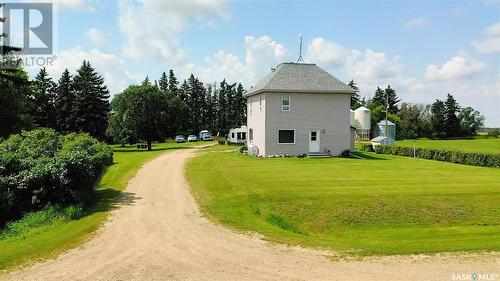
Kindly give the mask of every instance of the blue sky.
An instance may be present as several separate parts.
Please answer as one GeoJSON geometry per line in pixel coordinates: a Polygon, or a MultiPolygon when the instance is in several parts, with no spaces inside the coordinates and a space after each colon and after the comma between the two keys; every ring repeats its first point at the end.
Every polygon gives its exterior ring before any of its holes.
{"type": "Polygon", "coordinates": [[[84,59],[89,59],[106,78],[113,93],[119,92],[129,84],[142,80],[146,75],[156,80],[162,72],[172,67],[181,80],[192,72],[206,82],[220,81],[223,77],[235,82],[241,81],[247,88],[254,84],[274,66],[284,61],[295,61],[298,56],[298,33],[304,33],[304,56],[307,62],[316,63],[343,81],[354,79],[361,87],[361,95],[372,95],[377,86],[392,85],[405,102],[428,103],[451,92],[462,105],[475,107],[487,117],[486,125],[500,127],[500,0],[450,1],[263,1],[153,0],[133,1],[57,0],[57,5],[58,61],[50,70],[56,77],[65,67],[74,68],[84,59]]]}

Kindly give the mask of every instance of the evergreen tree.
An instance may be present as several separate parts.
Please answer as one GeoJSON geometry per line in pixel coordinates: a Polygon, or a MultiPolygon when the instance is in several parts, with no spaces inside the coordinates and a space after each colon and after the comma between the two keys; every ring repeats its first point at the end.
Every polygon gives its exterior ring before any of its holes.
{"type": "Polygon", "coordinates": [[[446,110],[445,105],[443,101],[437,99],[432,105],[431,108],[431,121],[432,133],[434,137],[442,138],[446,136],[446,110]]]}
{"type": "Polygon", "coordinates": [[[228,122],[228,104],[229,86],[226,81],[225,79],[220,83],[219,87],[217,105],[217,127],[218,131],[224,134],[228,131],[229,127],[228,122]]]}
{"type": "MultiPolygon", "coordinates": [[[[21,59],[15,59],[12,53],[21,51],[21,49],[13,46],[8,46],[3,44],[3,38],[8,36],[5,32],[0,35],[0,65],[10,66],[8,67],[0,67],[0,139],[7,138],[10,134],[17,133],[24,129],[28,129],[32,127],[32,120],[30,114],[30,105],[28,98],[31,94],[30,82],[28,78],[28,74],[22,69],[21,59]]],[[[0,19],[0,25],[7,19],[4,17],[0,19]]],[[[0,8],[6,4],[0,3],[0,8]]]]}
{"type": "Polygon", "coordinates": [[[178,83],[179,85],[177,78],[176,78],[172,69],[169,70],[168,81],[168,90],[175,95],[179,96],[180,97],[178,93],[178,83]]]}
{"type": "Polygon", "coordinates": [[[144,80],[143,80],[141,84],[144,85],[151,85],[151,84],[150,80],[148,76],[146,76],[144,80]]]}
{"type": "Polygon", "coordinates": [[[361,106],[360,99],[360,97],[358,93],[359,89],[356,83],[352,80],[347,84],[352,88],[352,89],[356,91],[356,93],[352,94],[351,99],[351,109],[356,109],[361,106]]]}
{"type": "Polygon", "coordinates": [[[38,126],[43,127],[52,128],[56,128],[57,121],[56,110],[56,83],[49,76],[45,68],[41,68],[35,78],[33,82],[33,94],[31,98],[33,107],[32,114],[34,121],[38,126]]]}
{"type": "Polygon", "coordinates": [[[104,139],[107,126],[107,121],[109,110],[109,92],[107,88],[104,84],[104,80],[87,61],[83,61],[81,67],[77,70],[77,74],[73,80],[73,85],[75,93],[75,104],[74,108],[75,120],[75,128],[79,131],[86,132],[99,139],[104,139]]]}
{"type": "Polygon", "coordinates": [[[246,124],[246,98],[242,95],[244,95],[245,91],[241,83],[238,83],[238,85],[236,88],[235,103],[234,107],[235,111],[235,127],[240,126],[246,124]]]}
{"type": "Polygon", "coordinates": [[[168,78],[165,72],[163,72],[161,78],[159,80],[158,86],[161,91],[165,92],[169,90],[168,87],[168,78]]]}
{"type": "Polygon", "coordinates": [[[215,130],[216,124],[215,124],[217,108],[216,109],[215,88],[212,84],[208,84],[206,87],[205,100],[205,105],[204,116],[203,127],[211,131],[215,130]]]}
{"type": "Polygon", "coordinates": [[[397,114],[398,110],[397,103],[401,102],[400,101],[397,96],[395,91],[389,84],[385,90],[383,90],[379,87],[377,87],[377,89],[373,98],[371,102],[377,105],[380,105],[385,107],[388,100],[389,113],[396,114],[397,114]]]}
{"type": "Polygon", "coordinates": [[[192,73],[187,82],[189,86],[189,92],[186,103],[190,111],[190,119],[189,130],[197,132],[203,129],[203,117],[205,94],[205,90],[202,82],[197,79],[192,73]]]}
{"type": "Polygon", "coordinates": [[[455,137],[459,135],[460,133],[460,121],[457,115],[457,114],[459,110],[459,105],[451,94],[447,94],[447,98],[445,102],[445,126],[446,136],[449,137],[455,137]]]}
{"type": "Polygon", "coordinates": [[[74,106],[74,101],[75,97],[72,83],[72,78],[67,68],[65,70],[60,78],[56,90],[56,112],[58,132],[67,133],[75,130],[75,116],[73,112],[74,106]]]}

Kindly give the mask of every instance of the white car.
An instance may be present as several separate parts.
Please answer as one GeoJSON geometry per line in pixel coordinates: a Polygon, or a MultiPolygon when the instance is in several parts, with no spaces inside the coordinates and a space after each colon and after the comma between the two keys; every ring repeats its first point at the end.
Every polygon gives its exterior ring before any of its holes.
{"type": "Polygon", "coordinates": [[[187,139],[189,143],[190,142],[195,142],[197,141],[197,137],[194,135],[189,135],[187,139]]]}
{"type": "Polygon", "coordinates": [[[178,135],[175,137],[175,141],[178,143],[182,143],[185,142],[185,139],[183,135],[178,135]]]}

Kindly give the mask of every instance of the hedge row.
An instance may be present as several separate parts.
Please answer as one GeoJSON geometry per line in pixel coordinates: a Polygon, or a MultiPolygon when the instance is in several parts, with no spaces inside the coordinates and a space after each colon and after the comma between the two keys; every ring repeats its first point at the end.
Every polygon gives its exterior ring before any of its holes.
{"type": "Polygon", "coordinates": [[[94,139],[87,134],[78,134],[58,135],[55,131],[48,129],[39,129],[12,136],[0,144],[0,227],[8,221],[19,218],[29,212],[40,210],[51,205],[59,205],[63,206],[82,203],[89,199],[94,187],[95,182],[105,167],[113,162],[113,152],[111,147],[94,139]]]}
{"type": "MultiPolygon", "coordinates": [[[[418,158],[441,161],[469,165],[487,167],[500,167],[500,154],[470,153],[455,151],[451,151],[431,149],[415,148],[415,156],[418,158]]],[[[412,157],[414,156],[414,149],[411,147],[403,147],[392,145],[379,145],[374,147],[374,149],[377,154],[385,154],[412,157]]]]}

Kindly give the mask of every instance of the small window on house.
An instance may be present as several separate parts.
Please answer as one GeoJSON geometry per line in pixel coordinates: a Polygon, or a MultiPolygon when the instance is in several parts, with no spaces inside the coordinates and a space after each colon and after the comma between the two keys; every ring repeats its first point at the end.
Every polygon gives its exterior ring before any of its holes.
{"type": "Polygon", "coordinates": [[[278,130],[278,144],[294,144],[295,142],[295,131],[293,130],[278,130]]]}
{"type": "Polygon", "coordinates": [[[290,96],[282,96],[282,111],[290,111],[290,96]]]}
{"type": "Polygon", "coordinates": [[[233,131],[231,134],[231,138],[233,138],[234,140],[235,135],[233,131]]]}
{"type": "Polygon", "coordinates": [[[253,129],[250,128],[249,131],[249,140],[252,141],[253,141],[253,129]]]}
{"type": "Polygon", "coordinates": [[[262,111],[262,97],[259,97],[259,111],[262,111]]]}
{"type": "Polygon", "coordinates": [[[246,133],[244,132],[239,132],[241,133],[237,133],[237,139],[242,140],[246,140],[246,133]]]}

